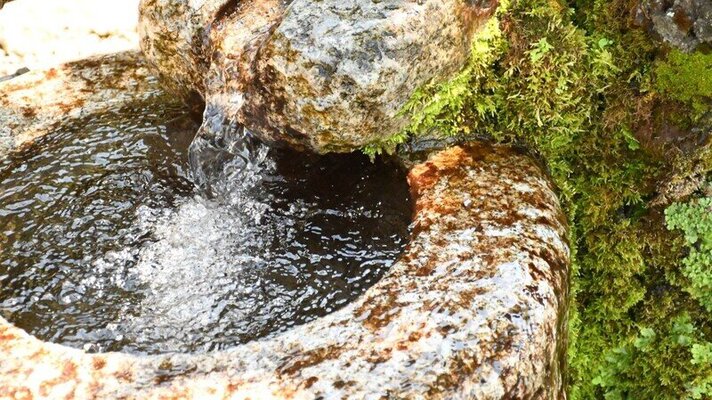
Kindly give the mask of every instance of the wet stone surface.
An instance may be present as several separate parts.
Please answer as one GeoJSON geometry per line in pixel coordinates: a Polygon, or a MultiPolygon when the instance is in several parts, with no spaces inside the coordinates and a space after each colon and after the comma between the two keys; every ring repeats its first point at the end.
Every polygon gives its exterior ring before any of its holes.
{"type": "MultiPolygon", "coordinates": [[[[224,350],[203,354],[169,354],[138,356],[120,353],[95,354],[38,340],[0,317],[0,398],[101,399],[155,399],[178,398],[214,399],[415,398],[444,399],[565,399],[562,377],[566,339],[569,253],[565,219],[549,179],[531,158],[508,148],[476,143],[442,150],[411,167],[408,179],[414,203],[414,228],[404,254],[386,272],[382,278],[351,303],[330,314],[294,328],[224,350]]],[[[123,73],[122,58],[106,58],[93,66],[63,66],[49,87],[41,77],[0,84],[0,113],[9,112],[10,129],[4,130],[13,147],[53,130],[46,128],[68,123],[58,104],[64,104],[73,114],[81,100],[87,113],[103,112],[119,103],[127,104],[155,93],[152,79],[140,65],[130,74],[123,73]],[[94,91],[88,90],[85,82],[75,79],[78,72],[95,80],[94,91]],[[106,86],[110,76],[124,87],[118,92],[106,86]],[[22,114],[22,106],[30,103],[40,114],[22,114]],[[58,99],[71,99],[71,103],[53,102],[58,99]]]]}
{"type": "Polygon", "coordinates": [[[0,325],[0,350],[6,358],[0,365],[0,395],[28,394],[54,398],[235,398],[372,398],[503,399],[507,398],[554,399],[565,398],[561,376],[566,338],[567,273],[569,258],[564,218],[549,182],[531,159],[506,148],[472,145],[444,150],[412,168],[408,177],[415,202],[415,230],[405,253],[378,282],[356,300],[340,310],[290,330],[223,351],[202,355],[172,354],[142,357],[114,353],[95,355],[38,341],[8,324],[0,325]]]}
{"type": "Polygon", "coordinates": [[[159,86],[157,79],[150,75],[143,59],[138,52],[128,51],[105,56],[99,56],[65,64],[45,70],[31,71],[8,80],[0,80],[0,158],[9,152],[60,127],[62,123],[104,111],[119,108],[129,103],[145,101],[160,96],[166,96],[159,86]]]}
{"type": "Polygon", "coordinates": [[[321,157],[274,150],[255,142],[245,160],[212,159],[220,173],[212,178],[215,194],[210,198],[195,190],[189,176],[187,148],[197,128],[183,108],[175,104],[162,104],[160,98],[73,122],[0,161],[0,209],[3,251],[0,257],[0,315],[42,339],[92,351],[120,351],[136,353],[196,352],[222,349],[298,325],[341,308],[379,279],[405,247],[411,208],[404,172],[381,162],[373,164],[363,155],[321,157]]]}
{"type": "Polygon", "coordinates": [[[140,32],[142,49],[154,71],[160,75],[167,86],[184,97],[197,93],[228,120],[242,124],[264,140],[319,152],[349,152],[391,137],[406,126],[408,118],[400,112],[415,90],[427,84],[446,80],[463,67],[469,55],[472,37],[497,8],[497,0],[468,1],[452,0],[327,0],[321,1],[299,0],[232,1],[144,0],[141,4],[140,32]]]}

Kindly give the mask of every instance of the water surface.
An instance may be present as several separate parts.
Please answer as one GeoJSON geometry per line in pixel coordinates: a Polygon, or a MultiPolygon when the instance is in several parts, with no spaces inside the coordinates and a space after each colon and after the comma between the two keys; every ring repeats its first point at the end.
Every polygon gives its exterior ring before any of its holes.
{"type": "Polygon", "coordinates": [[[359,154],[321,157],[270,149],[252,142],[248,158],[223,159],[213,166],[209,194],[194,187],[188,163],[188,149],[197,127],[180,106],[153,101],[69,124],[0,162],[0,315],[41,339],[94,351],[123,351],[135,353],[200,352],[226,348],[307,322],[344,306],[377,281],[405,248],[411,208],[404,172],[385,162],[372,163],[359,154]]]}

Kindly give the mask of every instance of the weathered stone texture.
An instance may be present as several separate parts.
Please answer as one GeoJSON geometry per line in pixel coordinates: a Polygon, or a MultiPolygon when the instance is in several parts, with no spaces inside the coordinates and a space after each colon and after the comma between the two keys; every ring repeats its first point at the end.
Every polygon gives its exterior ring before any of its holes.
{"type": "Polygon", "coordinates": [[[102,111],[114,109],[133,101],[144,100],[155,95],[161,90],[156,79],[151,76],[140,54],[136,51],[96,57],[81,61],[70,63],[43,71],[33,71],[11,79],[0,82],[0,156],[22,144],[41,136],[60,126],[64,120],[78,118],[102,111]]]}
{"type": "Polygon", "coordinates": [[[130,398],[139,399],[184,398],[214,399],[281,398],[299,399],[330,398],[376,399],[385,398],[474,399],[546,399],[565,398],[561,377],[565,331],[569,256],[564,218],[551,185],[538,166],[528,157],[504,147],[474,144],[443,150],[410,170],[409,181],[415,198],[414,235],[405,254],[382,279],[356,301],[338,312],[290,330],[225,351],[203,355],[164,355],[141,357],[112,353],[94,355],[37,340],[0,319],[0,398],[130,398]]]}
{"type": "Polygon", "coordinates": [[[182,0],[143,0],[141,20],[142,47],[158,71],[170,82],[169,86],[186,96],[184,88],[197,91],[230,119],[243,124],[255,134],[269,141],[285,142],[294,147],[319,151],[349,151],[388,137],[401,130],[408,120],[398,113],[414,91],[426,83],[445,79],[463,66],[470,52],[470,42],[476,29],[495,9],[497,1],[426,0],[420,1],[393,0],[373,1],[356,0],[294,1],[273,0],[238,2],[226,2],[222,7],[208,0],[204,7],[182,0]]]}
{"type": "Polygon", "coordinates": [[[203,79],[206,75],[209,56],[204,50],[211,24],[226,0],[141,0],[139,7],[139,23],[140,47],[156,73],[161,77],[164,84],[173,91],[187,98],[190,91],[203,91],[203,79]]]}
{"type": "Polygon", "coordinates": [[[642,0],[639,10],[639,23],[647,24],[649,28],[665,41],[678,48],[685,51],[693,51],[701,45],[712,46],[712,1],[708,0],[642,0]]]}

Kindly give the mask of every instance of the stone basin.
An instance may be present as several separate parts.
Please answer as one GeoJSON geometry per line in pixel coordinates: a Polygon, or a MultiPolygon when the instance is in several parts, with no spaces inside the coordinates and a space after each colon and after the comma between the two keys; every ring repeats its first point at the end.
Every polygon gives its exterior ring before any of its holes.
{"type": "MultiPolygon", "coordinates": [[[[410,168],[408,180],[414,201],[413,233],[406,251],[381,280],[345,308],[304,325],[226,350],[207,354],[171,354],[140,356],[118,353],[95,354],[38,340],[0,317],[0,398],[25,399],[39,398],[218,399],[343,399],[427,398],[436,399],[565,399],[563,380],[565,354],[569,253],[566,222],[552,185],[539,165],[530,157],[512,148],[481,143],[466,143],[430,154],[427,160],[410,168]]],[[[0,83],[0,137],[4,143],[0,157],[73,118],[99,113],[118,103],[147,98],[161,90],[137,53],[123,53],[65,65],[48,71],[34,72],[0,83]]]]}

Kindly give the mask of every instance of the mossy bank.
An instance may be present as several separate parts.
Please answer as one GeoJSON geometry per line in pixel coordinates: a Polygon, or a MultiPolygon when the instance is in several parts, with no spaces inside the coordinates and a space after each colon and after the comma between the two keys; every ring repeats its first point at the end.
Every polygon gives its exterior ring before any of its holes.
{"type": "Polygon", "coordinates": [[[592,1],[503,0],[496,15],[477,36],[468,66],[448,82],[420,88],[402,112],[412,116],[410,127],[389,139],[371,144],[363,150],[370,155],[394,150],[401,144],[421,138],[474,137],[522,145],[544,161],[554,179],[568,214],[574,258],[568,358],[569,397],[573,399],[712,399],[712,192],[710,188],[712,111],[712,55],[701,49],[687,54],[660,41],[639,21],[640,3],[634,0],[592,1]]]}

